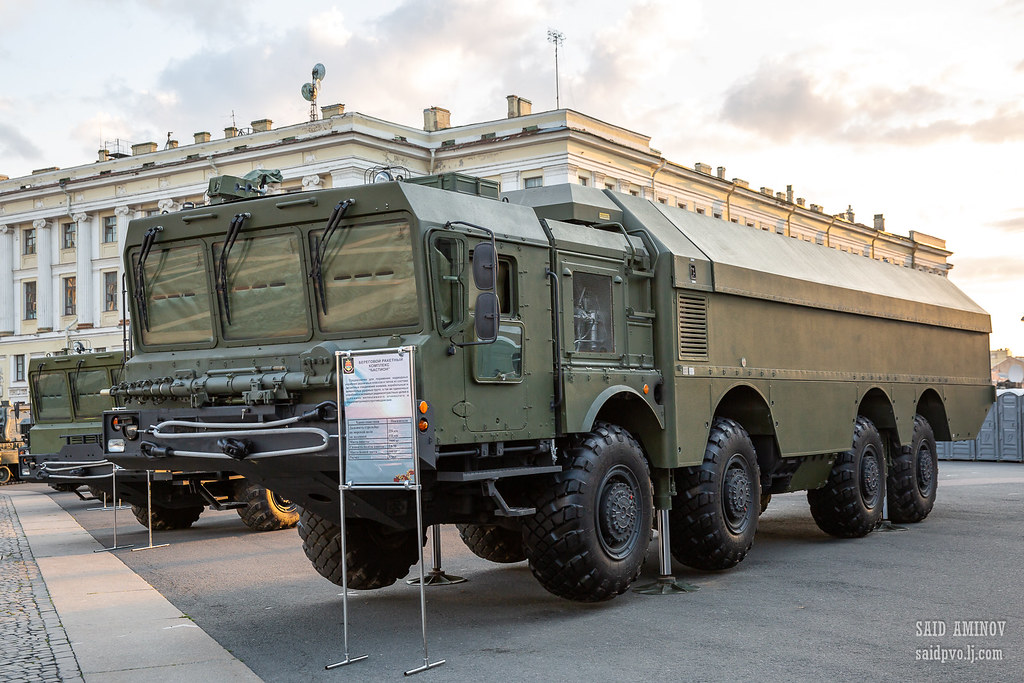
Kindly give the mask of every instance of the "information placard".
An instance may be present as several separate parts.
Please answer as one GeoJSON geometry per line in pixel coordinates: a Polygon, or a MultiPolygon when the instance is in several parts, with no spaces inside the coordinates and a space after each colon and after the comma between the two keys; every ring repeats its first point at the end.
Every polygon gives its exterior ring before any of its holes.
{"type": "Polygon", "coordinates": [[[413,396],[413,360],[411,349],[389,349],[347,354],[339,358],[339,370],[342,378],[345,438],[345,481],[354,485],[387,485],[402,486],[415,483],[416,460],[415,415],[413,396]]]}

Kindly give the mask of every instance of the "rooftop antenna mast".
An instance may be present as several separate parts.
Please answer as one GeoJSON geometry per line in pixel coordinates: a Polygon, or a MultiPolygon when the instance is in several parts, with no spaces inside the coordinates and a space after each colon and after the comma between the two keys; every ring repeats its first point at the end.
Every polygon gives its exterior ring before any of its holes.
{"type": "Polygon", "coordinates": [[[565,41],[565,35],[556,29],[549,29],[547,32],[547,38],[548,42],[553,43],[555,47],[554,52],[555,61],[556,91],[556,109],[560,109],[559,79],[558,60],[558,52],[559,46],[565,41]]]}
{"type": "Polygon", "coordinates": [[[317,63],[312,69],[311,76],[311,81],[304,84],[301,89],[301,93],[304,99],[310,102],[310,122],[318,121],[318,110],[316,102],[322,80],[325,76],[326,71],[325,66],[321,63],[317,63]]]}

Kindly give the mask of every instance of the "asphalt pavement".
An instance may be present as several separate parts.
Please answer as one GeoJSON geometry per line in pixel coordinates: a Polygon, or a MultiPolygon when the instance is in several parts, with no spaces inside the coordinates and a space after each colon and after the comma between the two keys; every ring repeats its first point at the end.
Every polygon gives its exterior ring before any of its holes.
{"type": "MultiPolygon", "coordinates": [[[[680,681],[789,680],[1024,681],[1024,465],[940,462],[939,497],[931,517],[902,531],[876,532],[857,540],[834,540],[815,527],[803,494],[777,495],[761,519],[753,549],[740,566],[725,572],[697,572],[675,564],[676,577],[701,587],[698,592],[663,597],[628,593],[599,605],[567,602],[543,591],[524,563],[496,566],[469,553],[453,527],[442,527],[442,569],[468,582],[427,588],[428,660],[446,663],[416,676],[441,681],[596,681],[615,680],[680,681]]],[[[128,573],[119,577],[87,568],[83,547],[77,541],[60,573],[45,565],[61,561],[56,547],[28,538],[85,680],[161,680],[346,681],[395,680],[424,661],[418,588],[401,583],[380,590],[356,592],[349,599],[349,654],[369,658],[329,672],[323,666],[344,659],[341,589],[318,576],[305,557],[295,530],[257,533],[245,529],[235,513],[206,511],[192,529],[159,533],[153,540],[168,547],[98,553],[128,573]],[[164,600],[166,612],[131,611],[132,605],[114,598],[129,585],[164,600]],[[182,631],[203,635],[211,657],[175,641],[182,631]],[[95,663],[99,651],[115,652],[125,669],[95,663]],[[65,601],[71,581],[95,600],[65,601]],[[149,630],[133,651],[122,641],[144,626],[149,630]],[[175,618],[194,627],[164,630],[175,618]],[[106,626],[83,630],[84,622],[106,626]]],[[[112,544],[112,516],[69,494],[24,484],[0,489],[0,499],[16,490],[15,505],[27,533],[45,506],[22,499],[57,501],[90,535],[91,550],[112,544]]],[[[118,542],[147,545],[147,533],[129,514],[118,515],[118,542]]],[[[651,546],[642,582],[657,575],[657,547],[651,546]]]]}

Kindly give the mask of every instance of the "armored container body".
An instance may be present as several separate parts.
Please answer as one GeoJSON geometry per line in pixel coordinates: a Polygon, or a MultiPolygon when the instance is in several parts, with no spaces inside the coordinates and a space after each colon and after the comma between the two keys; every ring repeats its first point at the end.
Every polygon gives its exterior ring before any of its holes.
{"type": "MultiPolygon", "coordinates": [[[[112,475],[114,465],[104,454],[101,428],[103,412],[119,405],[109,394],[110,387],[121,380],[124,361],[124,353],[56,354],[30,360],[28,377],[31,404],[35,420],[29,431],[28,449],[20,457],[21,479],[46,482],[58,490],[75,490],[85,485],[96,498],[113,500],[115,485],[112,475]]],[[[196,521],[205,507],[236,508],[246,524],[257,530],[270,530],[294,525],[299,517],[295,505],[229,471],[175,472],[164,469],[150,473],[153,529],[187,528],[196,521]]],[[[137,468],[117,471],[116,498],[130,504],[140,524],[149,525],[146,472],[137,468]]]]}
{"type": "MultiPolygon", "coordinates": [[[[722,569],[740,562],[751,547],[759,514],[772,493],[805,490],[820,528],[836,536],[863,536],[876,526],[887,494],[893,519],[916,522],[929,514],[936,491],[935,439],[973,439],[992,399],[987,362],[989,317],[946,279],[762,232],[625,195],[572,185],[508,193],[501,202],[407,183],[385,183],[218,204],[131,222],[125,249],[138,351],[113,391],[126,407],[104,417],[107,456],[130,467],[231,468],[300,502],[304,549],[319,572],[340,582],[339,450],[336,353],[405,347],[414,349],[419,453],[427,523],[458,523],[468,546],[481,557],[503,562],[525,560],[548,591],[574,600],[602,600],[622,592],[638,576],[657,515],[663,569],[669,553],[694,568],[722,569]],[[132,437],[120,430],[113,419],[138,426],[132,437]]],[[[405,493],[356,491],[346,494],[349,584],[360,589],[387,585],[404,575],[418,556],[414,509],[405,493]]]]}

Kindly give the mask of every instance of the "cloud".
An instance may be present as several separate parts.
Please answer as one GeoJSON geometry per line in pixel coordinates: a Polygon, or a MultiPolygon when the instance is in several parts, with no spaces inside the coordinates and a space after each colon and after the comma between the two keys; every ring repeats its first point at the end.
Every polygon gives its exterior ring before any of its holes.
{"type": "Polygon", "coordinates": [[[979,257],[963,257],[954,259],[954,270],[955,280],[959,283],[1008,283],[1022,280],[1022,262],[1020,257],[1014,256],[1001,256],[991,255],[979,257]]]}
{"type": "Polygon", "coordinates": [[[994,222],[990,225],[999,231],[1007,233],[1024,233],[1024,212],[1021,212],[1021,214],[1012,218],[994,222]]]}
{"type": "Polygon", "coordinates": [[[7,124],[0,123],[0,157],[11,156],[27,159],[39,158],[42,153],[40,148],[13,127],[7,124]]]}
{"type": "Polygon", "coordinates": [[[934,88],[914,84],[900,90],[878,86],[860,90],[840,80],[837,85],[827,88],[809,74],[778,61],[763,64],[754,74],[738,82],[725,93],[721,112],[724,120],[736,127],[776,141],[783,141],[803,137],[858,143],[880,142],[900,146],[920,146],[951,139],[966,138],[979,142],[991,144],[1024,139],[1024,113],[1014,105],[1006,105],[969,120],[960,111],[966,104],[934,88]]]}

